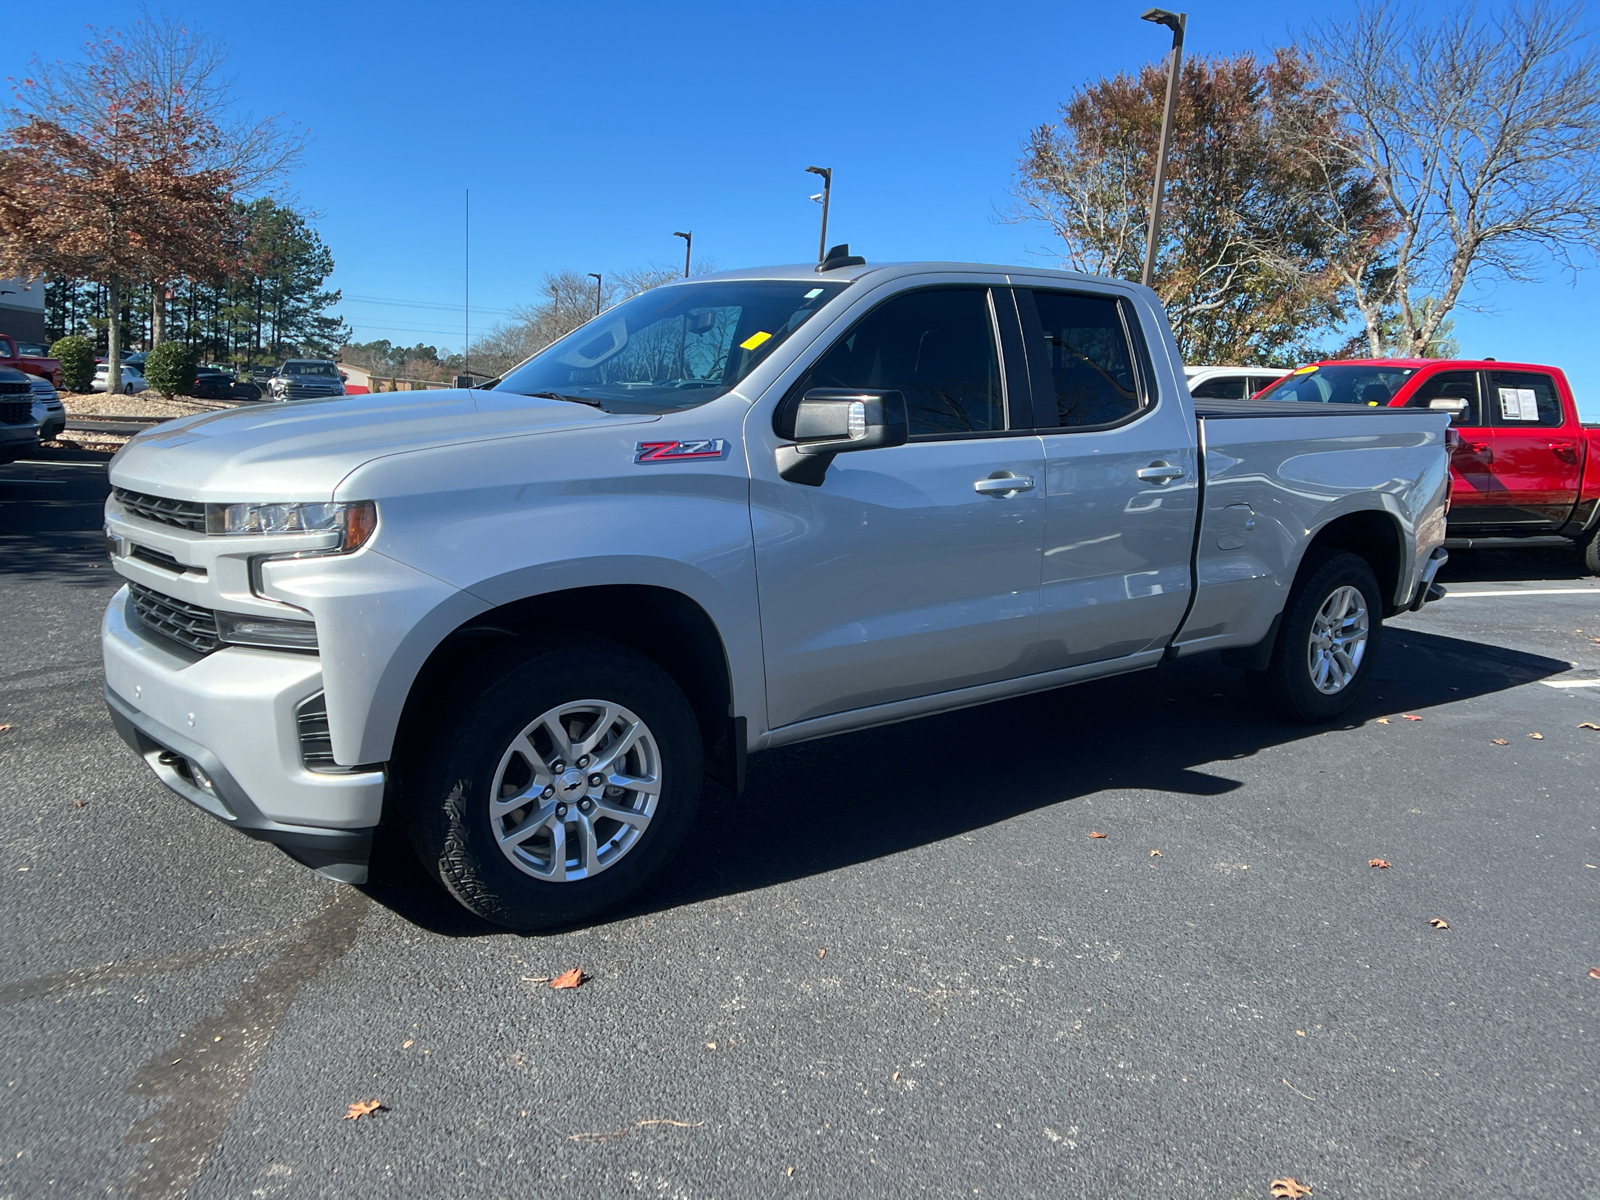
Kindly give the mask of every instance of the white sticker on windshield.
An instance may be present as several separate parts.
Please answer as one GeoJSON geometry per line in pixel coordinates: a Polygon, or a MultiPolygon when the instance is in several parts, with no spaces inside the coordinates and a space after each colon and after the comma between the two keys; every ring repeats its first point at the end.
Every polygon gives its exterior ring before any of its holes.
{"type": "Polygon", "coordinates": [[[1498,388],[1502,417],[1507,420],[1538,421],[1537,397],[1534,389],[1498,388]]]}

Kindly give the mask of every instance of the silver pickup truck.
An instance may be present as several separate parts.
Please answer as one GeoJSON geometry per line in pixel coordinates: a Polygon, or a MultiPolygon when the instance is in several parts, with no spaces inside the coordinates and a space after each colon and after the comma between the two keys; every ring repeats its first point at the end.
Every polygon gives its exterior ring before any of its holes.
{"type": "Polygon", "coordinates": [[[605,313],[482,389],[303,401],[176,420],[136,437],[113,461],[105,531],[122,588],[103,618],[106,697],[119,733],[182,798],[336,879],[362,883],[374,826],[402,823],[428,869],[468,908],[514,929],[579,922],[618,902],[663,868],[692,821],[705,774],[738,790],[748,752],[1149,667],[1177,657],[1221,649],[1275,712],[1315,723],[1343,712],[1369,677],[1385,617],[1424,603],[1441,562],[1449,490],[1447,413],[1191,398],[1165,315],[1150,290],[1109,279],[1030,269],[939,263],[870,265],[844,252],[812,266],[730,272],[653,289],[605,313]]]}

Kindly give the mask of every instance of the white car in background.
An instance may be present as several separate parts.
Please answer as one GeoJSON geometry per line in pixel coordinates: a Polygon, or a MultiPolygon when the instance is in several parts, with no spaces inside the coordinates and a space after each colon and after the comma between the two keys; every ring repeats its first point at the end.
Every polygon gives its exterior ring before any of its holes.
{"type": "Polygon", "coordinates": [[[1246,399],[1252,397],[1279,379],[1291,373],[1289,368],[1242,366],[1186,366],[1184,369],[1191,395],[1197,399],[1246,399]]]}
{"type": "MultiPolygon", "coordinates": [[[[137,367],[125,361],[121,364],[120,381],[120,392],[131,395],[148,389],[148,383],[137,367]]],[[[104,393],[108,391],[108,379],[109,365],[104,363],[97,364],[95,377],[91,385],[91,391],[95,393],[104,393]]]]}

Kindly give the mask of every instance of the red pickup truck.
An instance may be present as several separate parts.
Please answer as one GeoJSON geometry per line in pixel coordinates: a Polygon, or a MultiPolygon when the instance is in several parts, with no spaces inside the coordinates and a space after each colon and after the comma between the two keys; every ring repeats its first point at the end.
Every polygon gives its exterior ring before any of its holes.
{"type": "Polygon", "coordinates": [[[60,363],[57,359],[23,353],[16,340],[8,335],[0,333],[0,366],[47,379],[58,389],[62,387],[62,379],[60,363]]]}
{"type": "Polygon", "coordinates": [[[1582,424],[1565,374],[1555,367],[1491,360],[1373,360],[1325,361],[1302,367],[1258,394],[1256,399],[1443,409],[1453,412],[1452,424],[1461,438],[1452,455],[1453,490],[1448,517],[1449,548],[1553,544],[1560,538],[1577,544],[1588,572],[1600,575],[1600,426],[1582,424]]]}

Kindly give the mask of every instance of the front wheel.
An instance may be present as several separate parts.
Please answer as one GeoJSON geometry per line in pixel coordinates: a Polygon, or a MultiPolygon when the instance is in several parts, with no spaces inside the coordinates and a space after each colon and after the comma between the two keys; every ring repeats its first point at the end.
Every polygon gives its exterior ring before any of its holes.
{"type": "Polygon", "coordinates": [[[1587,573],[1593,575],[1600,575],[1600,525],[1595,530],[1585,535],[1579,544],[1582,566],[1587,573]]]}
{"type": "Polygon", "coordinates": [[[693,710],[677,685],[656,662],[630,648],[603,639],[582,639],[537,652],[489,687],[478,701],[436,725],[437,747],[425,755],[414,787],[404,797],[412,840],[423,863],[465,907],[498,924],[525,931],[559,928],[587,920],[622,902],[661,871],[692,823],[702,783],[701,741],[693,710]]]}
{"type": "Polygon", "coordinates": [[[1255,697],[1272,713],[1287,715],[1302,722],[1319,723],[1337,718],[1356,701],[1370,676],[1382,636],[1382,598],[1376,578],[1367,561],[1349,552],[1320,552],[1305,563],[1283,614],[1278,639],[1266,670],[1247,673],[1247,681],[1255,697]]]}

